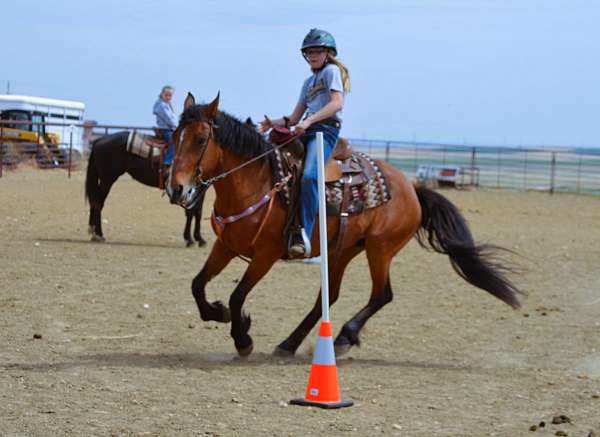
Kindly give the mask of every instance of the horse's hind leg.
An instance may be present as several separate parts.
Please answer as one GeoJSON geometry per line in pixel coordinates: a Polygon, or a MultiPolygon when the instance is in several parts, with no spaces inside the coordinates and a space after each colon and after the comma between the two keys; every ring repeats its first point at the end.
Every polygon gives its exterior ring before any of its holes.
{"type": "Polygon", "coordinates": [[[230,322],[230,311],[221,301],[217,301],[210,303],[207,301],[205,291],[206,284],[215,276],[223,270],[236,254],[223,245],[219,240],[217,240],[213,246],[210,254],[202,269],[192,281],[192,292],[200,313],[201,319],[205,321],[212,320],[225,323],[230,322]]]}
{"type": "Polygon", "coordinates": [[[186,244],[186,247],[191,247],[194,243],[191,236],[191,223],[194,217],[194,212],[187,210],[185,210],[185,214],[186,220],[185,226],[183,234],[183,237],[186,244]]]}
{"type": "Polygon", "coordinates": [[[97,198],[90,200],[89,232],[92,236],[91,241],[102,242],[106,239],[103,237],[101,213],[106,199],[112,186],[116,180],[116,178],[107,181],[102,179],[98,187],[97,198]]]}
{"type": "MultiPolygon", "coordinates": [[[[303,320],[287,338],[276,347],[274,354],[278,356],[289,356],[294,355],[297,349],[318,321],[321,316],[321,293],[319,290],[319,295],[313,307],[303,320]]],[[[329,300],[330,306],[334,304],[338,298],[343,275],[346,268],[350,261],[359,253],[363,250],[363,244],[348,249],[341,255],[335,266],[331,264],[334,258],[330,256],[330,264],[334,269],[331,273],[329,283],[329,300]]]]}
{"type": "Polygon", "coordinates": [[[360,344],[359,333],[362,328],[369,318],[385,305],[393,300],[393,295],[389,277],[389,271],[392,258],[397,251],[391,251],[383,245],[376,244],[371,247],[367,243],[367,255],[372,281],[372,292],[369,300],[366,306],[361,309],[352,319],[345,323],[336,339],[334,343],[336,355],[342,355],[349,351],[352,346],[360,344]]]}

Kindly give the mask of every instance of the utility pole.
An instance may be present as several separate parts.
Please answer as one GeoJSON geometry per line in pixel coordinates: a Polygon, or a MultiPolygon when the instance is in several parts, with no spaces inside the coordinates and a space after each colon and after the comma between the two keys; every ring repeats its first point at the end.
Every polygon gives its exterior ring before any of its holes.
{"type": "Polygon", "coordinates": [[[10,81],[7,81],[7,89],[6,93],[7,95],[10,94],[10,81]]]}

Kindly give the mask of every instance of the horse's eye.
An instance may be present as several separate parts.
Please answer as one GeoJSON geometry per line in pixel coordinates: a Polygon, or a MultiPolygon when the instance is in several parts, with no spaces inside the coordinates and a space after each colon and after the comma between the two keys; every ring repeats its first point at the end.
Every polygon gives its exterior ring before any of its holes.
{"type": "Polygon", "coordinates": [[[208,137],[200,137],[198,140],[199,145],[206,145],[208,141],[208,137]]]}

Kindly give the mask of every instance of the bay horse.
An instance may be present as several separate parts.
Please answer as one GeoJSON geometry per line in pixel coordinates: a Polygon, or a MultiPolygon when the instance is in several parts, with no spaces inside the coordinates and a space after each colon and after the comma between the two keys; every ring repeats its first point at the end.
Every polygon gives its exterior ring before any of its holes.
{"type": "MultiPolygon", "coordinates": [[[[159,187],[159,172],[160,166],[148,159],[129,153],[126,149],[129,132],[124,131],[103,136],[93,142],[88,162],[85,185],[85,195],[90,204],[89,223],[89,231],[92,241],[105,241],[102,229],[101,213],[106,199],[113,184],[123,173],[128,173],[137,181],[152,187],[159,187]]],[[[185,209],[186,221],[183,236],[188,247],[194,244],[194,240],[201,246],[207,244],[201,235],[201,226],[203,198],[198,198],[194,207],[185,209]],[[195,217],[193,240],[191,233],[191,223],[195,217]]]]}
{"type": "MultiPolygon", "coordinates": [[[[288,250],[283,234],[288,212],[277,197],[269,208],[258,203],[264,195],[274,189],[272,168],[269,159],[262,158],[249,163],[250,159],[273,150],[273,146],[254,130],[218,108],[219,95],[208,105],[196,105],[194,97],[188,93],[178,128],[174,131],[175,157],[166,189],[172,202],[185,206],[192,203],[212,184],[216,193],[213,216],[230,217],[238,215],[254,205],[253,213],[227,224],[216,232],[218,236],[204,265],[192,282],[192,290],[202,321],[231,322],[231,334],[239,356],[251,354],[254,342],[248,333],[252,319],[241,310],[247,295],[257,283],[288,250]],[[249,265],[230,297],[228,307],[219,301],[208,303],[205,293],[206,284],[224,269],[229,262],[238,255],[248,257],[249,265]]],[[[390,279],[390,265],[393,257],[415,236],[422,246],[448,256],[455,271],[467,282],[487,291],[515,309],[520,307],[519,295],[521,291],[506,277],[506,269],[494,256],[497,246],[476,245],[466,221],[454,204],[433,190],[413,186],[398,169],[383,161],[375,161],[384,175],[391,195],[390,200],[380,206],[349,216],[342,242],[335,245],[342,253],[329,252],[330,305],[338,299],[343,274],[348,263],[362,251],[366,251],[372,282],[371,295],[366,305],[357,314],[344,324],[334,343],[338,356],[358,344],[360,330],[371,316],[393,299],[390,279]]],[[[321,316],[320,293],[314,306],[293,332],[275,348],[275,355],[293,355],[321,316]]],[[[328,236],[335,236],[340,218],[328,217],[328,236]]],[[[318,227],[312,237],[313,255],[318,255],[318,227]]],[[[219,225],[212,220],[214,230],[219,225]]]]}

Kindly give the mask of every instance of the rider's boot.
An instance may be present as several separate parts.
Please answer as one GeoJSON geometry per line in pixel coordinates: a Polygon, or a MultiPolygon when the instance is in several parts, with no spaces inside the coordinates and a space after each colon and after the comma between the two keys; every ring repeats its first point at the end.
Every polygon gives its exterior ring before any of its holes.
{"type": "Polygon", "coordinates": [[[291,258],[310,258],[311,252],[311,244],[309,239],[304,228],[300,228],[298,231],[293,233],[288,253],[291,258]]]}

